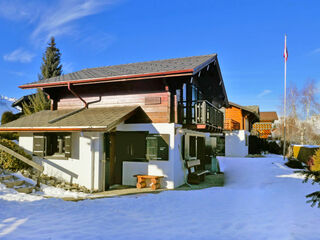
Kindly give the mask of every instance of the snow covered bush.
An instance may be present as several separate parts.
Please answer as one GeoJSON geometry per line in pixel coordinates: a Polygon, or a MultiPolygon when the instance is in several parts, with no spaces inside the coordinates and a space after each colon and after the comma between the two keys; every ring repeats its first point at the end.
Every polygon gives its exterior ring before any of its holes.
{"type": "MultiPolygon", "coordinates": [[[[6,152],[0,150],[0,167],[3,169],[7,169],[15,171],[23,169],[27,169],[30,167],[29,166],[15,157],[11,155],[6,152]]],[[[31,160],[32,160],[32,156],[29,155],[25,153],[23,149],[15,143],[14,142],[4,138],[0,138],[0,144],[18,153],[31,160]]]]}
{"type": "MultiPolygon", "coordinates": [[[[320,167],[319,169],[320,161],[320,150],[319,148],[308,162],[309,168],[309,169],[302,171],[301,171],[306,177],[304,181],[305,182],[306,182],[310,179],[312,179],[312,184],[318,183],[319,185],[320,183],[320,167]],[[318,166],[316,167],[313,166],[318,166]]],[[[310,202],[312,207],[316,205],[320,208],[320,191],[316,191],[316,192],[311,193],[306,196],[306,197],[311,199],[307,201],[309,204],[310,202]]]]}

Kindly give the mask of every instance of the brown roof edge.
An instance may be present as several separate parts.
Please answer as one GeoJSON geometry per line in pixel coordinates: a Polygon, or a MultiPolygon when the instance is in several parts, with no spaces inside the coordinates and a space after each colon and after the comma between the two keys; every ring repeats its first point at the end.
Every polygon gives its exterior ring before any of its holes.
{"type": "Polygon", "coordinates": [[[30,128],[26,128],[22,127],[23,128],[0,128],[0,132],[69,132],[94,131],[108,131],[108,128],[103,127],[95,128],[83,128],[75,127],[63,128],[59,127],[55,128],[45,128],[41,127],[37,128],[37,127],[30,128]]]}
{"type": "Polygon", "coordinates": [[[19,86],[19,88],[25,89],[29,89],[41,87],[50,87],[68,85],[68,83],[74,84],[89,83],[93,83],[106,81],[119,80],[124,79],[129,80],[133,80],[137,78],[146,78],[150,77],[167,75],[171,75],[175,76],[177,74],[183,74],[183,73],[192,75],[194,71],[194,69],[183,69],[185,70],[180,70],[164,72],[149,73],[143,74],[128,75],[112,77],[100,78],[89,79],[75,80],[63,81],[59,82],[45,83],[27,84],[19,86]]]}

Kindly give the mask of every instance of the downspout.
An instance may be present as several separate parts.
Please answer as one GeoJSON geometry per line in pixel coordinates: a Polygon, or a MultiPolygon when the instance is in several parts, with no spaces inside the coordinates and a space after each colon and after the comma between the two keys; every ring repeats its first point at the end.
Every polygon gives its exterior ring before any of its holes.
{"type": "Polygon", "coordinates": [[[87,109],[90,103],[91,104],[96,103],[101,101],[101,96],[99,96],[99,99],[91,102],[87,102],[82,98],[75,92],[71,89],[71,85],[69,81],[68,85],[68,89],[73,95],[81,100],[85,105],[85,106],[81,108],[71,112],[59,117],[49,121],[50,124],[54,123],[63,119],[70,116],[82,111],[85,109],[87,109]]]}
{"type": "Polygon", "coordinates": [[[68,82],[68,89],[74,96],[78,98],[85,104],[84,108],[88,108],[88,103],[75,92],[71,89],[71,84],[72,83],[68,82]]]}
{"type": "Polygon", "coordinates": [[[94,180],[95,164],[95,137],[91,137],[91,192],[95,191],[94,190],[94,180]]]}

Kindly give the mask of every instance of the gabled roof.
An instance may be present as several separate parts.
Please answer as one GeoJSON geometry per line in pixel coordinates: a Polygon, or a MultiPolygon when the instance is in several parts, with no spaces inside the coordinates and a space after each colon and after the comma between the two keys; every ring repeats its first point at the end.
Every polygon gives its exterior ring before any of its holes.
{"type": "Polygon", "coordinates": [[[80,83],[108,81],[123,79],[131,79],[141,77],[161,76],[165,75],[188,74],[192,75],[196,73],[216,59],[217,55],[215,54],[206,55],[189,57],[169,59],[155,61],[151,61],[134,63],[92,68],[79,71],[56,77],[45,79],[20,86],[20,88],[30,88],[55,86],[80,83]]]}
{"type": "Polygon", "coordinates": [[[251,113],[258,119],[260,118],[259,113],[259,106],[257,105],[242,106],[235,103],[229,101],[229,105],[232,106],[233,106],[246,111],[251,113]]]}
{"type": "Polygon", "coordinates": [[[57,110],[53,111],[47,110],[28,115],[3,125],[0,125],[0,132],[6,131],[15,132],[33,131],[31,132],[43,131],[107,131],[113,128],[118,124],[126,120],[139,110],[142,109],[138,106],[127,106],[125,107],[94,108],[88,109],[80,109],[75,111],[75,109],[63,110],[57,110]]]}
{"type": "Polygon", "coordinates": [[[30,97],[32,97],[36,95],[37,94],[31,94],[23,96],[14,102],[12,103],[12,107],[21,107],[23,102],[25,102],[29,103],[30,101],[30,97]]]}
{"type": "Polygon", "coordinates": [[[268,121],[272,122],[279,119],[278,118],[278,117],[276,112],[260,112],[260,121],[266,121],[270,122],[268,121]]]}

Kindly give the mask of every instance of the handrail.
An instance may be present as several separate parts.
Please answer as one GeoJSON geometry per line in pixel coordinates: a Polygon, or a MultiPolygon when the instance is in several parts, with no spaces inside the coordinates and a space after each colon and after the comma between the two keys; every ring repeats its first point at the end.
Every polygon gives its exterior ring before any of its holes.
{"type": "Polygon", "coordinates": [[[218,108],[210,102],[207,100],[194,100],[190,101],[183,101],[179,103],[189,103],[187,102],[192,103],[201,103],[205,102],[212,107],[219,111],[221,110],[218,108]]]}
{"type": "Polygon", "coordinates": [[[44,167],[25,157],[8,148],[1,144],[0,145],[0,150],[4,151],[13,156],[29,165],[34,168],[41,172],[43,172],[44,168],[44,167]]]}
{"type": "Polygon", "coordinates": [[[195,100],[193,101],[181,101],[178,106],[179,108],[179,122],[189,124],[204,124],[209,125],[220,128],[223,128],[224,123],[223,122],[223,112],[218,109],[218,108],[208,101],[206,100],[195,100]]]}

